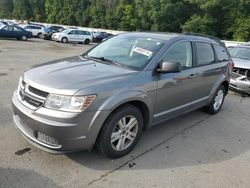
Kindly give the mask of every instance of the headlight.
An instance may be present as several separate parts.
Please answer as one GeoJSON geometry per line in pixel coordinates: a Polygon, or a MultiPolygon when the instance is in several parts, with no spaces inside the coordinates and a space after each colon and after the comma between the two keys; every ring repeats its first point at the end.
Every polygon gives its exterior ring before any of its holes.
{"type": "Polygon", "coordinates": [[[50,94],[46,101],[44,105],[44,107],[57,110],[72,112],[80,112],[86,109],[94,100],[96,96],[95,95],[85,96],[66,96],[62,95],[50,94]]]}

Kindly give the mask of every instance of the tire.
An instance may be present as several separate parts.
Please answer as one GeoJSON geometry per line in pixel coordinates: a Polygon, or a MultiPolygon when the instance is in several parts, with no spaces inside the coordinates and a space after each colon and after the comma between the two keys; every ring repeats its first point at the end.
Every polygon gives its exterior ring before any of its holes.
{"type": "Polygon", "coordinates": [[[44,34],[41,34],[40,38],[44,40],[46,40],[46,38],[44,34]]]}
{"type": "Polygon", "coordinates": [[[38,33],[37,36],[37,38],[41,38],[42,34],[43,33],[38,33]]]}
{"type": "Polygon", "coordinates": [[[84,42],[84,44],[89,44],[90,42],[89,38],[88,40],[87,38],[84,42]]]}
{"type": "Polygon", "coordinates": [[[23,41],[27,41],[27,36],[24,35],[19,38],[23,41]]]}
{"type": "Polygon", "coordinates": [[[121,157],[127,154],[131,151],[138,141],[142,133],[143,125],[143,118],[141,112],[135,107],[131,105],[124,105],[116,110],[108,117],[100,131],[97,141],[96,145],[98,150],[105,155],[110,158],[116,158],[121,157]],[[125,121],[125,127],[123,125],[125,121]],[[113,136],[113,142],[111,137],[113,136]]]}
{"type": "Polygon", "coordinates": [[[224,102],[224,100],[226,93],[225,87],[222,85],[220,85],[216,91],[214,95],[212,100],[209,105],[205,107],[205,111],[210,114],[215,114],[219,112],[224,102]]]}
{"type": "Polygon", "coordinates": [[[65,37],[64,36],[61,40],[62,43],[68,43],[68,39],[65,37]]]}

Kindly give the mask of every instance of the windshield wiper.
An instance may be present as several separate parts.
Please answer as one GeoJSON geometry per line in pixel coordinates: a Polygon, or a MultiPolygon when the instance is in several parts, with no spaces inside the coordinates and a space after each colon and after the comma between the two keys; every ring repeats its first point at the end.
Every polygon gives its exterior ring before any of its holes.
{"type": "Polygon", "coordinates": [[[113,60],[108,59],[104,57],[97,57],[91,56],[87,56],[87,58],[90,58],[99,60],[103,62],[109,62],[120,67],[123,66],[121,64],[113,60]]]}

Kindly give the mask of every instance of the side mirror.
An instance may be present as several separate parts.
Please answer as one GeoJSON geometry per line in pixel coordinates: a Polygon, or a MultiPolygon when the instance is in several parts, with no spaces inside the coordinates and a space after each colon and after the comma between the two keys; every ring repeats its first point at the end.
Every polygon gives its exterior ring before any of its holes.
{"type": "Polygon", "coordinates": [[[181,64],[178,62],[171,62],[165,61],[161,63],[160,62],[158,69],[157,67],[157,72],[164,73],[173,73],[180,72],[182,68],[181,64]]]}

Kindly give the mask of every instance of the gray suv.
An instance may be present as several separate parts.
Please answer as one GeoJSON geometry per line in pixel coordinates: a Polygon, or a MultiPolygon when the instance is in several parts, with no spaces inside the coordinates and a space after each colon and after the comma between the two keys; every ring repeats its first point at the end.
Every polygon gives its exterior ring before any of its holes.
{"type": "Polygon", "coordinates": [[[225,97],[228,91],[232,63],[224,44],[217,39],[187,34],[139,33],[122,34],[111,38],[79,56],[54,61],[33,67],[25,71],[20,78],[18,89],[14,92],[12,101],[14,114],[13,116],[15,124],[25,138],[40,149],[55,153],[62,153],[80,150],[96,148],[108,157],[120,157],[130,152],[138,141],[143,131],[159,123],[199,108],[205,107],[206,111],[212,114],[217,113],[222,106],[225,97]]]}

